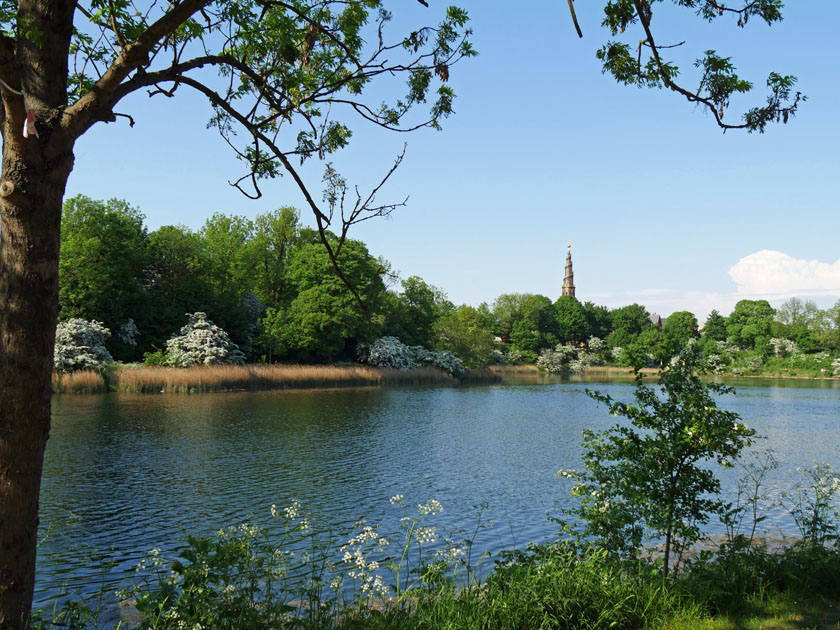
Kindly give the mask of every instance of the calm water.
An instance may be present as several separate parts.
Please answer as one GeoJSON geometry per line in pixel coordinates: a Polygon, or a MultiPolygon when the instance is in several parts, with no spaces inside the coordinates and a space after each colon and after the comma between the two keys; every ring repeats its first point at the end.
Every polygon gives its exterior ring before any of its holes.
{"type": "MultiPolygon", "coordinates": [[[[435,497],[445,508],[433,522],[445,531],[457,526],[473,532],[477,504],[488,504],[484,518],[497,521],[494,527],[480,531],[475,549],[495,551],[551,537],[557,529],[545,516],[569,505],[564,484],[554,476],[558,469],[579,467],[581,430],[609,427],[614,419],[584,394],[587,386],[629,400],[633,384],[569,381],[453,388],[369,389],[154,396],[148,395],[57,396],[54,400],[53,427],[47,450],[41,501],[41,533],[36,600],[43,605],[64,589],[74,593],[91,593],[103,583],[120,584],[151,547],[171,551],[181,544],[187,531],[211,531],[248,521],[265,521],[271,505],[285,506],[295,499],[318,521],[341,529],[363,518],[393,532],[402,513],[389,504],[390,496],[402,493],[410,506],[435,497]]],[[[840,471],[840,383],[809,381],[775,382],[737,382],[738,395],[725,397],[721,405],[740,413],[744,421],[767,437],[760,445],[772,447],[782,466],[768,483],[776,495],[795,482],[795,468],[824,460],[840,471]]],[[[790,533],[796,529],[780,509],[771,514],[770,525],[790,533]]]]}

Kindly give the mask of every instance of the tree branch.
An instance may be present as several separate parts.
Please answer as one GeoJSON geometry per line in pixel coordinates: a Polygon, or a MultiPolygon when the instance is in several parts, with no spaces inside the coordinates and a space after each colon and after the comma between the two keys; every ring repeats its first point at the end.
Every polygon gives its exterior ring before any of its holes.
{"type": "Polygon", "coordinates": [[[659,72],[659,76],[666,87],[682,95],[690,102],[696,102],[705,105],[712,113],[719,127],[725,130],[730,129],[741,129],[749,127],[747,123],[732,125],[724,122],[722,118],[722,109],[710,100],[679,86],[670,79],[668,72],[665,68],[654,40],[650,27],[649,15],[643,9],[642,0],[633,0],[638,16],[646,35],[646,43],[650,48],[659,72]]]}
{"type": "Polygon", "coordinates": [[[133,42],[126,45],[117,58],[90,90],[73,105],[65,109],[61,127],[73,137],[78,137],[97,120],[97,111],[110,102],[114,93],[126,77],[134,70],[148,64],[150,54],[155,46],[166,36],[171,33],[198,11],[210,4],[212,0],[184,0],[179,4],[175,5],[171,10],[150,26],[133,42]]]}
{"type": "Polygon", "coordinates": [[[318,206],[302,179],[285,154],[254,124],[239,112],[225,99],[213,90],[202,83],[190,77],[180,76],[177,81],[193,88],[205,95],[213,104],[222,109],[238,122],[255,137],[265,144],[282,164],[284,168],[292,177],[313,212],[321,241],[327,252],[333,267],[339,277],[351,293],[362,311],[367,312],[370,303],[364,300],[357,289],[342,270],[338,262],[338,253],[329,241],[327,231],[330,222],[329,218],[318,206]]]}

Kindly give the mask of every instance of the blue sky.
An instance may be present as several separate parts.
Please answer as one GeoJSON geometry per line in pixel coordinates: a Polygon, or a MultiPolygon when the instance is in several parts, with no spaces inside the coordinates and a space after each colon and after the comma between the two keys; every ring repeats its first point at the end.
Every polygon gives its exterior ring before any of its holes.
{"type": "MultiPolygon", "coordinates": [[[[446,291],[453,302],[476,304],[510,292],[540,293],[555,299],[560,292],[567,241],[572,242],[578,298],[610,306],[639,302],[664,315],[687,308],[704,318],[713,307],[727,315],[741,298],[767,298],[775,305],[796,294],[828,307],[840,298],[840,182],[840,75],[830,44],[840,17],[840,4],[834,0],[789,3],[783,22],[770,27],[756,20],[742,30],[725,18],[709,26],[685,10],[670,9],[656,15],[654,23],[659,43],[686,42],[678,51],[685,83],[694,85],[691,62],[709,47],[731,57],[744,76],[757,84],[748,103],[764,101],[763,85],[769,71],[797,75],[808,100],[789,125],[774,125],[764,135],[719,131],[710,116],[673,93],[620,86],[601,72],[594,52],[606,39],[597,3],[576,3],[585,38],[576,37],[565,3],[539,0],[518,4],[496,0],[465,0],[459,4],[470,13],[478,57],[453,68],[451,82],[457,93],[456,115],[444,122],[443,132],[424,130],[405,137],[356,124],[351,145],[332,160],[352,184],[374,185],[407,140],[406,160],[383,192],[383,198],[410,200],[388,220],[368,221],[353,233],[404,277],[417,275],[446,291]]],[[[265,197],[251,202],[227,184],[241,175],[241,166],[215,132],[205,128],[210,111],[201,98],[184,90],[173,99],[135,95],[120,109],[133,114],[138,124],[98,125],[80,140],[66,194],[125,199],[142,210],[151,229],[171,223],[198,229],[213,211],[251,216],[285,205],[299,206],[304,223],[312,223],[299,193],[286,178],[265,187],[265,197]]],[[[429,9],[405,0],[392,3],[396,26],[437,19],[445,4],[431,0],[429,9]]],[[[319,191],[322,166],[315,164],[304,171],[313,190],[319,191]]],[[[639,41],[639,32],[627,30],[627,42],[639,41]]]]}

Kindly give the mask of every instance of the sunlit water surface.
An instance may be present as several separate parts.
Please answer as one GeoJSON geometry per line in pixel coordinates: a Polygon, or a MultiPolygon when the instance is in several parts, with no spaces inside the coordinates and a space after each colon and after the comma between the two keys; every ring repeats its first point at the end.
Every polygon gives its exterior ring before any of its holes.
{"type": "MultiPolygon", "coordinates": [[[[557,470],[579,467],[582,429],[605,429],[616,421],[584,393],[587,386],[629,401],[633,383],[544,379],[490,386],[299,391],[189,395],[138,395],[56,396],[43,478],[36,604],[46,605],[62,592],[85,594],[126,581],[147,550],[158,548],[169,554],[182,545],[187,532],[210,532],[245,522],[266,522],[272,503],[282,507],[297,499],[315,522],[342,533],[362,518],[388,532],[396,530],[404,512],[389,504],[389,497],[401,493],[410,507],[434,497],[445,507],[432,521],[443,532],[457,527],[472,535],[479,505],[487,504],[482,521],[495,520],[495,526],[479,530],[474,548],[492,553],[553,537],[558,527],[545,517],[571,505],[564,482],[556,477],[557,470]]],[[[840,470],[840,383],[827,381],[745,381],[733,382],[739,392],[720,401],[763,435],[759,448],[772,448],[781,465],[768,480],[767,489],[777,498],[797,481],[796,467],[824,461],[840,470]]],[[[795,534],[794,524],[782,509],[774,509],[763,528],[795,534]]],[[[732,489],[735,475],[727,470],[724,476],[726,489],[732,489]]],[[[709,523],[709,532],[722,532],[720,524],[709,523]]]]}

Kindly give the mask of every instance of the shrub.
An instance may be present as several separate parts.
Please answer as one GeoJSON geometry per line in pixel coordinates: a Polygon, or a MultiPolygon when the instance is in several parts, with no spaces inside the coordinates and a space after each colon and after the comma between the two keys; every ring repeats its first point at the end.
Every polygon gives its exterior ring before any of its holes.
{"type": "Polygon", "coordinates": [[[401,342],[397,337],[387,336],[376,339],[372,344],[358,344],[357,349],[357,355],[360,361],[377,367],[391,367],[403,370],[415,369],[416,365],[410,348],[401,342]]]}
{"type": "Polygon", "coordinates": [[[73,372],[77,370],[90,369],[101,372],[113,359],[105,344],[111,333],[101,322],[84,320],[79,318],[72,318],[57,325],[54,352],[54,368],[62,372],[73,372]]]}
{"type": "Polygon", "coordinates": [[[405,370],[413,369],[420,365],[437,367],[456,377],[464,376],[465,370],[461,361],[454,353],[447,351],[433,351],[420,346],[406,346],[397,337],[387,336],[376,339],[372,344],[360,344],[357,348],[357,355],[360,361],[378,367],[390,367],[405,370]]]}
{"type": "MultiPolygon", "coordinates": [[[[583,372],[588,366],[601,364],[597,354],[584,348],[573,345],[558,344],[553,350],[543,350],[537,360],[537,365],[550,373],[571,372],[583,372]]],[[[599,351],[604,349],[596,342],[604,343],[593,336],[590,341],[594,340],[599,351]]]]}
{"type": "Polygon", "coordinates": [[[583,535],[591,537],[610,553],[631,558],[637,557],[642,542],[647,536],[664,537],[663,574],[668,574],[672,549],[679,561],[682,550],[700,537],[699,524],[706,523],[711,515],[725,514],[729,506],[720,498],[721,484],[711,464],[728,467],[752,441],[755,431],[744,426],[737,414],[718,407],[714,396],[732,392],[731,388],[701,381],[696,372],[702,366],[697,348],[689,347],[676,363],[660,373],[659,388],[648,387],[638,380],[633,404],[617,401],[608,395],[587,390],[589,397],[607,406],[611,415],[626,418],[623,422],[603,431],[584,430],[583,453],[584,471],[560,471],[561,476],[574,480],[573,495],[582,498],[579,507],[571,512],[584,523],[583,535]]]}
{"type": "Polygon", "coordinates": [[[156,367],[168,365],[168,356],[165,351],[158,349],[152,352],[147,352],[143,354],[143,364],[147,366],[156,366],[156,367]]]}
{"type": "Polygon", "coordinates": [[[208,320],[206,314],[201,312],[188,314],[188,322],[180,331],[180,335],[174,336],[167,341],[167,364],[179,367],[188,367],[199,364],[209,365],[216,364],[244,364],[245,356],[236,344],[232,342],[225,331],[208,320]]]}

